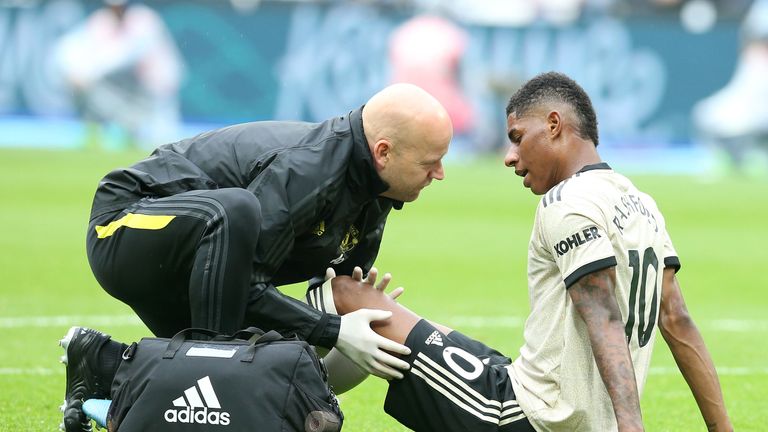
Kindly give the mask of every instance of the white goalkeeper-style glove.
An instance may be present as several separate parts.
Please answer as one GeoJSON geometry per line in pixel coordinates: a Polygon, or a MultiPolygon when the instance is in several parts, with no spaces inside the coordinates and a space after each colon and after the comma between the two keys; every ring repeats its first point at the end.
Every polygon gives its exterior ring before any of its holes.
{"type": "MultiPolygon", "coordinates": [[[[335,271],[332,267],[328,267],[324,276],[324,283],[320,286],[308,291],[306,295],[306,303],[323,312],[337,314],[333,295],[332,284],[332,279],[336,277],[335,271]]],[[[375,283],[379,272],[376,267],[371,268],[366,278],[363,280],[363,270],[359,267],[355,267],[351,275],[354,280],[370,285],[379,291],[384,293],[392,277],[390,273],[386,273],[378,284],[375,283]]],[[[398,287],[387,295],[394,301],[404,292],[404,288],[398,287]]]]}
{"type": "Polygon", "coordinates": [[[337,276],[336,275],[335,271],[332,267],[328,267],[326,270],[325,276],[324,278],[324,282],[332,279],[337,276]]]}
{"type": "Polygon", "coordinates": [[[333,268],[329,267],[326,271],[324,279],[324,283],[320,286],[307,291],[305,298],[305,302],[316,309],[326,313],[338,314],[334,302],[332,286],[332,280],[336,275],[333,268]]]}
{"type": "Polygon", "coordinates": [[[393,314],[389,311],[366,309],[361,309],[342,316],[340,328],[336,346],[338,350],[366,372],[385,379],[400,379],[404,376],[398,369],[405,370],[409,369],[408,363],[385,351],[405,355],[411,354],[409,348],[377,334],[370,327],[370,322],[388,319],[393,314]]]}

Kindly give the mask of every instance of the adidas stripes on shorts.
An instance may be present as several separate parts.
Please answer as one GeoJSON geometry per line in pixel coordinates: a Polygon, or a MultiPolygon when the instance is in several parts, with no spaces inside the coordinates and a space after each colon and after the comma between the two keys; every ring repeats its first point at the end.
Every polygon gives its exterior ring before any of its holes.
{"type": "Polygon", "coordinates": [[[402,380],[391,380],[385,403],[385,411],[404,425],[416,431],[499,431],[506,432],[535,431],[518,405],[506,367],[512,360],[491,348],[456,331],[446,336],[425,320],[421,320],[408,335],[405,345],[413,350],[406,360],[412,367],[402,380]]]}

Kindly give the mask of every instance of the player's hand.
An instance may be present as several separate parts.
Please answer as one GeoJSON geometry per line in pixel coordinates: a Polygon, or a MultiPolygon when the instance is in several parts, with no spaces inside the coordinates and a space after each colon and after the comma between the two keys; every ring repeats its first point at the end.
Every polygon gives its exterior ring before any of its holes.
{"type": "MultiPolygon", "coordinates": [[[[371,268],[366,278],[363,280],[363,270],[359,267],[356,266],[353,270],[352,277],[356,281],[371,285],[380,292],[384,293],[392,277],[390,273],[385,273],[378,285],[376,285],[376,280],[378,276],[378,270],[375,266],[371,268]]],[[[388,294],[392,300],[396,300],[404,291],[404,287],[398,287],[388,294]]]]}
{"type": "Polygon", "coordinates": [[[397,369],[404,370],[410,369],[408,363],[385,351],[405,355],[411,354],[409,348],[377,334],[369,326],[372,321],[386,320],[391,317],[392,313],[388,311],[365,309],[360,310],[341,316],[341,323],[336,348],[366,372],[385,379],[401,379],[404,375],[397,369]]]}
{"type": "MultiPolygon", "coordinates": [[[[357,266],[355,266],[352,273],[351,277],[356,281],[359,282],[364,282],[363,275],[363,271],[361,267],[357,266]]],[[[371,269],[373,270],[375,267],[371,269]]]]}

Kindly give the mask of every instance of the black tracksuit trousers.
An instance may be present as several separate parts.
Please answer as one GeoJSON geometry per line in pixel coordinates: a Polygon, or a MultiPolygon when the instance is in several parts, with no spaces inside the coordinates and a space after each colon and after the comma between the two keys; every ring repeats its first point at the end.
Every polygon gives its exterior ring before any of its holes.
{"type": "Polygon", "coordinates": [[[90,221],[87,237],[87,252],[90,265],[97,280],[109,294],[129,305],[157,337],[170,337],[180,330],[191,327],[202,327],[230,334],[242,328],[247,307],[254,250],[259,237],[260,203],[252,193],[244,189],[230,188],[213,190],[198,190],[161,198],[144,198],[120,211],[99,216],[90,221]]]}

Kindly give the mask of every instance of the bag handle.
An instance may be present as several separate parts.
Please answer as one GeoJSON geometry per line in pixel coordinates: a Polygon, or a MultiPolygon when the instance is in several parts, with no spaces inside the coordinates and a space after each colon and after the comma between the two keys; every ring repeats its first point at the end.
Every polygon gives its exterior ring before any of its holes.
{"type": "Polygon", "coordinates": [[[252,362],[255,356],[256,351],[257,347],[256,346],[257,344],[266,343],[284,340],[285,338],[279,333],[273,330],[269,330],[271,331],[261,334],[254,334],[248,341],[249,345],[246,351],[241,359],[241,362],[252,362]]]}
{"type": "Polygon", "coordinates": [[[164,359],[172,359],[186,340],[190,334],[197,333],[210,336],[217,341],[226,341],[239,338],[242,339],[246,336],[251,336],[247,341],[248,345],[247,351],[241,361],[246,362],[252,362],[255,355],[256,348],[256,344],[278,341],[285,339],[282,335],[276,331],[272,330],[266,333],[262,330],[256,327],[249,327],[230,335],[224,335],[212,330],[201,328],[190,328],[182,330],[175,334],[170,341],[163,356],[164,359]]]}
{"type": "Polygon", "coordinates": [[[191,333],[197,333],[215,337],[220,336],[219,332],[202,328],[189,328],[180,331],[172,337],[163,356],[164,359],[172,359],[183,343],[191,333]]]}
{"type": "Polygon", "coordinates": [[[259,336],[265,333],[264,331],[259,328],[251,326],[245,329],[242,329],[231,335],[220,334],[212,339],[212,341],[231,341],[235,339],[242,339],[246,340],[249,339],[255,335],[259,336]]]}
{"type": "Polygon", "coordinates": [[[240,330],[235,333],[229,337],[233,339],[248,339],[249,341],[255,337],[257,338],[265,334],[266,332],[259,328],[252,326],[245,329],[240,330]]]}

